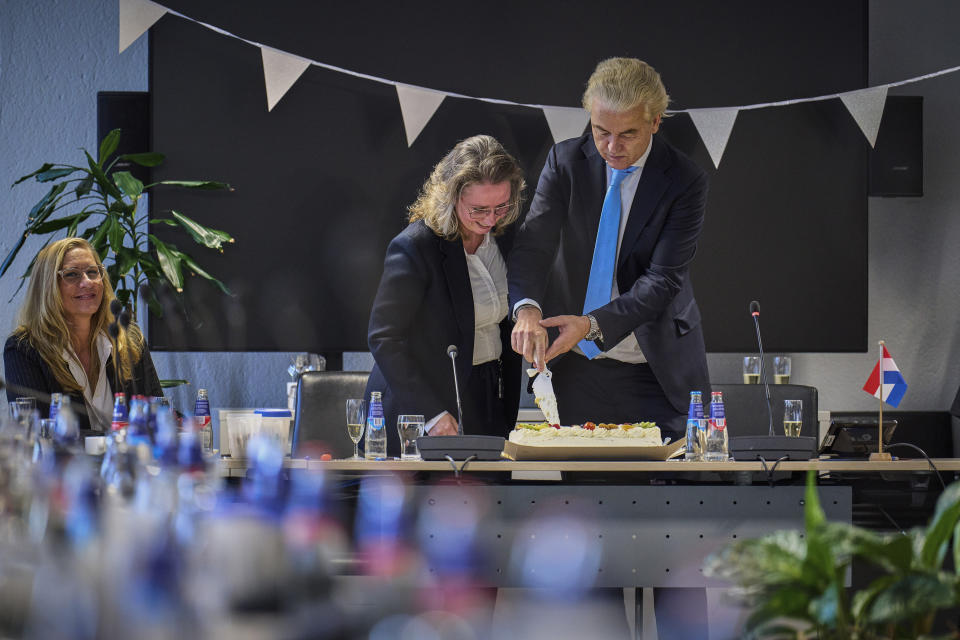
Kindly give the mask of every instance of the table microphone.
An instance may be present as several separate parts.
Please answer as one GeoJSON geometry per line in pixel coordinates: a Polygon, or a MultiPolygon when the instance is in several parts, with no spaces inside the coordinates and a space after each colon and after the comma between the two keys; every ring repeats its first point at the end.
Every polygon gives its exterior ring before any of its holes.
{"type": "MultiPolygon", "coordinates": [[[[425,460],[461,460],[465,461],[463,465],[472,460],[499,461],[504,447],[505,438],[499,436],[481,435],[464,435],[462,407],[455,361],[459,351],[455,344],[447,347],[447,354],[451,359],[458,414],[458,428],[456,436],[421,436],[417,441],[421,457],[425,460]]],[[[454,465],[454,470],[459,474],[463,467],[458,469],[454,465]]]]}
{"type": "Polygon", "coordinates": [[[774,433],[769,385],[764,376],[764,363],[762,342],[759,324],[760,307],[758,301],[755,300],[750,302],[749,309],[751,315],[754,321],[759,350],[760,364],[760,373],[759,371],[760,381],[764,384],[767,408],[768,412],[769,435],[773,437],[774,433]]]}
{"type": "Polygon", "coordinates": [[[458,435],[463,435],[463,425],[462,408],[458,382],[458,378],[455,363],[456,358],[458,354],[458,348],[454,345],[449,345],[447,349],[447,354],[451,360],[458,412],[458,435]]]}
{"type": "Polygon", "coordinates": [[[769,384],[764,380],[763,351],[759,322],[759,302],[750,301],[749,311],[754,320],[760,357],[760,379],[764,383],[769,423],[768,436],[739,436],[730,438],[729,449],[735,460],[758,460],[806,460],[816,457],[816,437],[775,435],[773,426],[769,384]]]}

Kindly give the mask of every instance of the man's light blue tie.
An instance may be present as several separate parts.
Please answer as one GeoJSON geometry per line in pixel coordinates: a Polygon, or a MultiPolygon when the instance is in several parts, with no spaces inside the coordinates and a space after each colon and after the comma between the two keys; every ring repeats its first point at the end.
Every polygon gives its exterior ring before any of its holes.
{"type": "MultiPolygon", "coordinates": [[[[635,166],[624,170],[613,169],[611,178],[602,207],[599,225],[584,304],[583,313],[587,313],[610,302],[614,275],[621,214],[621,204],[620,185],[627,176],[634,171],[635,166]]],[[[584,339],[579,342],[579,347],[590,360],[601,352],[595,343],[584,339]]]]}

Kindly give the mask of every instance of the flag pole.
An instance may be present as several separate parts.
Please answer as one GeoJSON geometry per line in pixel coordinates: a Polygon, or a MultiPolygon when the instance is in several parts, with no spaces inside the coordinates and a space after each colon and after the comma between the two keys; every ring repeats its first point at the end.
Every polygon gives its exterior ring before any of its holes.
{"type": "Polygon", "coordinates": [[[892,457],[890,453],[883,451],[883,405],[884,361],[884,340],[879,340],[879,401],[878,434],[878,451],[870,455],[869,459],[872,461],[891,461],[892,457]]]}

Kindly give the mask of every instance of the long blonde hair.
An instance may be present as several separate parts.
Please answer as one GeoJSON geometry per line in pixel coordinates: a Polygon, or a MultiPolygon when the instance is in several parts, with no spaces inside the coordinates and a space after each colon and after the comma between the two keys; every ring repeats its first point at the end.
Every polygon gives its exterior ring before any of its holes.
{"type": "MultiPolygon", "coordinates": [[[[64,309],[58,279],[64,258],[69,251],[79,248],[88,250],[102,271],[103,294],[100,306],[91,319],[90,348],[94,368],[98,370],[100,365],[96,344],[97,336],[107,333],[107,327],[115,320],[109,306],[114,297],[109,277],[92,245],[83,238],[69,237],[52,243],[41,250],[34,260],[24,302],[19,311],[18,325],[14,335],[34,348],[51,369],[54,376],[65,391],[82,391],[82,387],[74,378],[63,355],[70,345],[70,330],[64,315],[64,309]]],[[[118,354],[115,361],[123,378],[130,379],[134,362],[138,362],[143,351],[144,338],[139,328],[132,324],[125,330],[121,327],[117,342],[118,354]]]]}
{"type": "Polygon", "coordinates": [[[460,222],[454,211],[457,202],[464,188],[472,184],[509,182],[511,189],[510,201],[512,205],[508,214],[495,223],[493,234],[498,235],[518,218],[526,185],[521,167],[496,139],[488,135],[476,135],[459,142],[436,166],[424,185],[418,198],[409,208],[409,219],[411,223],[421,219],[437,234],[451,241],[461,238],[460,222]]]}

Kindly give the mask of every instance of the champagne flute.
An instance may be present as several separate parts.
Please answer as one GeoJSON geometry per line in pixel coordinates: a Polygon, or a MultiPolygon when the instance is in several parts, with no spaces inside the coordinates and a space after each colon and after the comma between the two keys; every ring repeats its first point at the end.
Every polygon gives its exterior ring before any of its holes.
{"type": "Polygon", "coordinates": [[[366,407],[364,399],[346,399],[346,421],[348,434],[354,445],[354,453],[350,460],[358,460],[363,459],[359,455],[358,444],[362,436],[366,413],[366,407]]]}
{"type": "Polygon", "coordinates": [[[785,435],[795,437],[800,435],[802,420],[802,400],[784,400],[784,431],[785,435]]]}

